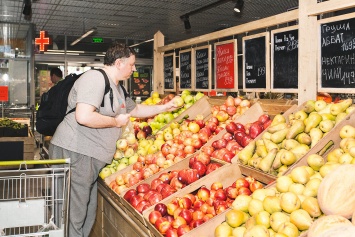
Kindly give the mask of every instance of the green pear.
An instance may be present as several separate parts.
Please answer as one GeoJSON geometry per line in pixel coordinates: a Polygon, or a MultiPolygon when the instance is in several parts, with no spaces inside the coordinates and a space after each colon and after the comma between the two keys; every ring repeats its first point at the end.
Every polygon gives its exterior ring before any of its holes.
{"type": "Polygon", "coordinates": [[[318,114],[329,114],[330,113],[330,109],[332,104],[327,104],[326,107],[319,111],[318,110],[318,114]]]}
{"type": "Polygon", "coordinates": [[[322,120],[322,116],[320,114],[316,113],[315,114],[314,112],[310,114],[307,120],[306,127],[305,125],[305,130],[303,130],[307,133],[309,133],[311,129],[317,127],[322,120]]]}
{"type": "Polygon", "coordinates": [[[347,118],[347,114],[344,112],[342,112],[337,115],[336,116],[335,120],[335,124],[337,124],[342,121],[346,116],[347,118]]]}
{"type": "Polygon", "coordinates": [[[263,158],[264,157],[268,154],[268,151],[265,145],[257,145],[256,148],[256,153],[258,156],[263,158]]]}
{"type": "Polygon", "coordinates": [[[272,121],[270,126],[272,126],[280,123],[284,123],[286,122],[286,118],[282,115],[280,114],[276,114],[278,115],[275,115],[272,121]]]}
{"type": "Polygon", "coordinates": [[[300,144],[299,142],[294,139],[285,139],[282,143],[282,148],[288,150],[290,150],[300,144]]]}
{"type": "Polygon", "coordinates": [[[296,112],[295,115],[295,119],[298,120],[305,120],[308,116],[308,115],[304,110],[300,110],[296,112]]]}
{"type": "Polygon", "coordinates": [[[282,153],[282,154],[280,158],[281,159],[281,163],[288,166],[293,164],[297,161],[297,157],[296,156],[293,152],[286,150],[282,153]]]}
{"type": "Polygon", "coordinates": [[[289,129],[288,127],[285,128],[280,130],[272,134],[270,138],[271,141],[277,144],[282,142],[286,137],[287,133],[288,135],[289,129]]]}
{"type": "Polygon", "coordinates": [[[350,98],[345,100],[344,100],[338,103],[335,103],[331,105],[330,110],[331,114],[336,115],[337,115],[342,112],[345,112],[347,108],[351,106],[352,104],[352,99],[350,98]]]}
{"type": "Polygon", "coordinates": [[[291,152],[295,155],[297,160],[303,157],[310,149],[309,145],[301,144],[291,149],[290,152],[291,152]]]}
{"type": "Polygon", "coordinates": [[[334,126],[335,125],[335,121],[329,120],[324,120],[319,123],[319,127],[325,134],[325,132],[329,132],[334,126]]]}
{"type": "Polygon", "coordinates": [[[314,111],[315,109],[315,100],[308,100],[305,105],[303,110],[307,113],[309,114],[310,113],[314,111]]]}
{"type": "Polygon", "coordinates": [[[275,148],[270,151],[269,152],[260,162],[258,166],[258,168],[265,172],[268,172],[270,170],[277,153],[278,149],[275,148]]]}
{"type": "Polygon", "coordinates": [[[326,107],[327,103],[323,100],[317,100],[316,102],[315,100],[315,103],[314,107],[315,111],[320,111],[326,107]]]}
{"type": "Polygon", "coordinates": [[[308,134],[303,132],[303,133],[298,134],[296,138],[297,141],[301,144],[310,145],[312,140],[311,139],[311,138],[308,134]]]}
{"type": "Polygon", "coordinates": [[[267,139],[263,139],[265,145],[269,153],[272,149],[275,149],[273,148],[279,149],[278,145],[273,142],[272,141],[267,139]]]}
{"type": "Polygon", "coordinates": [[[274,133],[280,130],[288,127],[287,123],[285,122],[281,123],[279,123],[275,125],[270,125],[267,129],[268,132],[270,133],[274,133]]]}
{"type": "Polygon", "coordinates": [[[280,149],[277,153],[272,165],[272,169],[275,170],[279,169],[282,165],[281,161],[281,157],[283,153],[286,150],[284,149],[280,149]]]}
{"type": "Polygon", "coordinates": [[[248,161],[248,165],[249,165],[255,168],[259,168],[258,167],[260,163],[263,158],[259,157],[253,157],[248,161]]]}
{"type": "Polygon", "coordinates": [[[297,135],[303,132],[304,132],[305,128],[305,124],[304,124],[303,120],[296,120],[293,124],[288,131],[287,136],[286,134],[286,139],[292,139],[296,137],[297,135]]]}
{"type": "Polygon", "coordinates": [[[316,127],[312,128],[309,132],[309,134],[312,140],[311,144],[311,148],[313,148],[323,136],[323,133],[321,129],[319,128],[314,128],[316,127]]]}
{"type": "Polygon", "coordinates": [[[256,142],[253,140],[242,150],[237,154],[238,158],[241,162],[241,163],[245,165],[247,164],[249,159],[251,159],[255,151],[256,147],[256,142]]]}

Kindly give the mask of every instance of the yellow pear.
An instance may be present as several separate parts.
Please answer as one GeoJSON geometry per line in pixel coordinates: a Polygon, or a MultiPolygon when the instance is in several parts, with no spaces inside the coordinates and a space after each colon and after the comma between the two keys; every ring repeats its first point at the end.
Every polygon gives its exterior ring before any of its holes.
{"type": "Polygon", "coordinates": [[[335,149],[328,153],[327,157],[327,161],[332,161],[338,163],[339,158],[343,153],[344,155],[344,152],[342,148],[335,148],[335,149]]]}
{"type": "Polygon", "coordinates": [[[314,112],[310,114],[307,120],[307,123],[304,130],[307,133],[309,133],[311,129],[317,127],[322,120],[322,116],[319,114],[314,112]]]}
{"type": "Polygon", "coordinates": [[[287,171],[288,167],[287,165],[283,165],[279,168],[278,168],[277,172],[278,172],[277,178],[278,177],[284,176],[282,175],[287,171]]]}
{"type": "Polygon", "coordinates": [[[295,138],[298,134],[303,133],[305,129],[305,125],[303,121],[304,120],[296,120],[291,127],[290,127],[286,136],[286,139],[291,139],[295,138]]]}
{"type": "Polygon", "coordinates": [[[297,111],[294,115],[295,119],[298,120],[302,120],[302,121],[306,119],[308,116],[308,115],[304,110],[301,110],[297,111]]]}
{"type": "Polygon", "coordinates": [[[327,103],[323,100],[319,100],[315,101],[315,103],[314,107],[315,111],[318,111],[316,112],[320,111],[326,107],[327,103]]]}
{"type": "Polygon", "coordinates": [[[245,232],[244,233],[243,237],[252,237],[256,236],[269,237],[269,232],[267,228],[263,225],[255,225],[250,228],[247,228],[245,232]]]}
{"type": "Polygon", "coordinates": [[[272,134],[270,138],[271,141],[277,144],[281,142],[285,139],[287,134],[288,134],[289,130],[289,128],[287,127],[285,128],[280,130],[272,134]]]}
{"type": "Polygon", "coordinates": [[[329,173],[335,169],[336,168],[340,166],[342,164],[336,163],[327,162],[320,168],[319,172],[323,178],[329,173]]]}
{"type": "Polygon", "coordinates": [[[352,162],[353,158],[347,151],[346,153],[342,154],[339,158],[338,162],[341,164],[350,164],[352,162]]]}
{"type": "Polygon", "coordinates": [[[283,123],[279,123],[275,125],[270,125],[267,129],[268,132],[270,133],[274,133],[283,129],[287,128],[288,126],[289,125],[285,122],[283,123]]]}
{"type": "Polygon", "coordinates": [[[317,112],[322,115],[323,114],[330,114],[330,112],[331,104],[327,104],[326,107],[319,111],[317,112]]]}
{"type": "Polygon", "coordinates": [[[303,192],[305,188],[306,187],[302,184],[298,183],[295,183],[291,184],[288,191],[291,192],[295,193],[297,195],[301,195],[303,192]]]}
{"type": "Polygon", "coordinates": [[[241,150],[237,155],[240,162],[245,165],[247,164],[249,159],[251,159],[254,153],[256,147],[255,142],[253,139],[243,150],[241,150]]]}
{"type": "Polygon", "coordinates": [[[282,210],[286,212],[287,213],[291,213],[296,210],[300,208],[301,204],[299,199],[297,195],[291,192],[285,192],[287,193],[282,193],[280,197],[280,203],[282,210]]]}
{"type": "Polygon", "coordinates": [[[298,144],[299,146],[299,142],[294,139],[285,139],[282,143],[281,148],[288,150],[289,150],[297,146],[298,144]]]}
{"type": "Polygon", "coordinates": [[[292,179],[290,178],[292,177],[286,176],[281,176],[276,179],[276,187],[277,191],[278,191],[282,193],[288,192],[289,188],[292,183],[294,183],[292,179]]]}
{"type": "Polygon", "coordinates": [[[289,222],[290,220],[290,218],[286,213],[282,212],[274,212],[276,213],[272,213],[270,217],[270,225],[273,230],[276,231],[279,229],[280,225],[286,222],[289,222]]]}
{"type": "Polygon", "coordinates": [[[336,114],[335,123],[336,124],[337,124],[343,120],[348,114],[344,112],[341,113],[340,112],[337,116],[336,114]]]}
{"type": "Polygon", "coordinates": [[[268,154],[268,153],[267,149],[265,145],[257,145],[256,148],[256,153],[258,156],[263,158],[264,157],[268,154]]]}
{"type": "Polygon", "coordinates": [[[323,120],[319,123],[319,127],[322,131],[323,132],[325,133],[330,131],[335,125],[335,122],[331,120],[323,120]]]}
{"type": "Polygon", "coordinates": [[[280,158],[282,164],[286,165],[288,166],[293,164],[297,161],[297,157],[296,156],[293,152],[286,150],[282,153],[282,154],[280,158]]]}
{"type": "Polygon", "coordinates": [[[308,230],[311,225],[313,222],[312,218],[307,211],[306,211],[302,209],[300,209],[293,211],[290,215],[290,222],[294,224],[298,229],[299,230],[303,231],[304,230],[308,230]]]}
{"type": "Polygon", "coordinates": [[[277,153],[278,149],[274,148],[262,159],[258,165],[258,168],[265,172],[268,172],[270,170],[277,153]]]}
{"type": "Polygon", "coordinates": [[[331,105],[330,111],[333,115],[337,115],[342,112],[346,111],[346,109],[352,105],[352,99],[350,98],[345,100],[344,100],[338,103],[335,103],[331,105]]]}
{"type": "Polygon", "coordinates": [[[315,127],[310,130],[309,134],[312,140],[311,144],[311,148],[315,146],[323,136],[323,132],[318,128],[315,128],[315,127]]]}
{"type": "Polygon", "coordinates": [[[281,160],[282,153],[283,153],[285,149],[280,149],[277,153],[272,165],[272,169],[275,170],[279,169],[282,165],[281,160]]]}
{"type": "Polygon", "coordinates": [[[280,114],[276,114],[278,115],[275,115],[270,126],[272,126],[280,123],[284,123],[286,122],[286,118],[282,115],[280,114]]]}
{"type": "Polygon", "coordinates": [[[296,183],[305,184],[309,181],[310,177],[310,175],[307,170],[306,170],[304,166],[298,166],[300,167],[295,167],[290,173],[292,181],[296,183]]]}
{"type": "Polygon", "coordinates": [[[303,110],[307,113],[309,114],[310,113],[314,111],[315,109],[315,100],[308,100],[305,105],[303,110]]]}
{"type": "Polygon", "coordinates": [[[280,204],[280,198],[277,196],[266,196],[263,201],[263,204],[264,210],[271,214],[275,212],[279,212],[282,211],[280,204]]]}
{"type": "Polygon", "coordinates": [[[302,144],[309,145],[310,145],[312,141],[311,137],[306,133],[305,132],[298,134],[296,138],[297,141],[302,144]]]}
{"type": "Polygon", "coordinates": [[[270,213],[266,211],[262,211],[260,212],[255,215],[256,224],[258,225],[262,225],[266,227],[267,228],[271,227],[270,226],[270,213]]]}
{"type": "Polygon", "coordinates": [[[249,202],[248,211],[251,216],[253,216],[261,211],[264,211],[263,205],[262,201],[261,201],[257,199],[253,199],[249,202]]]}
{"type": "Polygon", "coordinates": [[[276,148],[277,150],[279,149],[278,145],[273,142],[272,141],[267,139],[263,139],[265,145],[268,151],[269,152],[274,149],[276,148]]]}
{"type": "Polygon", "coordinates": [[[344,125],[339,132],[340,137],[343,138],[355,138],[355,127],[354,127],[351,125],[344,125]]]}
{"type": "Polygon", "coordinates": [[[262,139],[264,140],[265,139],[270,140],[272,134],[270,132],[266,131],[262,134],[262,139]]]}
{"type": "Polygon", "coordinates": [[[312,154],[307,157],[307,163],[313,170],[318,171],[319,171],[320,167],[322,167],[325,163],[325,162],[322,156],[321,156],[317,154],[312,154]]]}
{"type": "Polygon", "coordinates": [[[301,208],[304,210],[308,212],[310,216],[314,218],[319,217],[322,213],[319,206],[318,201],[315,197],[307,197],[302,201],[301,208]]]}
{"type": "Polygon", "coordinates": [[[323,122],[324,120],[328,120],[335,121],[336,117],[337,116],[335,116],[330,113],[325,113],[321,114],[323,122]]]}
{"type": "Polygon", "coordinates": [[[301,158],[310,150],[309,146],[308,146],[304,144],[301,144],[291,149],[290,152],[294,153],[294,156],[295,154],[297,160],[301,158]]]}
{"type": "Polygon", "coordinates": [[[348,114],[352,113],[355,109],[355,106],[353,105],[349,107],[348,107],[345,112],[348,114]]]}

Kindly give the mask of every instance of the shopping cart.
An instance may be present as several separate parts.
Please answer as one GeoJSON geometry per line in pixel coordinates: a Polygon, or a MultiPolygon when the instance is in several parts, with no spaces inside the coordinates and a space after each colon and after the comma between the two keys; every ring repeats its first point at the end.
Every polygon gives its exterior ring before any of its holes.
{"type": "Polygon", "coordinates": [[[19,170],[0,170],[0,236],[39,236],[60,237],[67,236],[68,209],[69,201],[70,179],[70,159],[59,159],[57,160],[5,161],[0,162],[0,166],[10,166],[19,165],[19,170]],[[39,168],[27,169],[27,165],[43,165],[43,168],[39,168]]]}

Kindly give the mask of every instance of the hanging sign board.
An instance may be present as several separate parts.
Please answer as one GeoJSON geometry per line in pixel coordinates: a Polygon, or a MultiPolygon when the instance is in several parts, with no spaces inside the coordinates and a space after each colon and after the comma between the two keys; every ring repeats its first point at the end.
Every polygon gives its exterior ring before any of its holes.
{"type": "Polygon", "coordinates": [[[320,30],[320,36],[319,65],[318,83],[319,87],[318,91],[323,92],[346,93],[354,93],[355,83],[355,13],[344,15],[338,17],[330,18],[320,21],[319,32],[320,30]]]}
{"type": "Polygon", "coordinates": [[[199,91],[210,91],[211,89],[212,63],[212,57],[211,55],[212,51],[212,47],[213,46],[209,45],[208,46],[204,46],[196,48],[195,51],[195,89],[199,91]]]}
{"type": "Polygon", "coordinates": [[[193,79],[192,72],[193,74],[192,65],[192,50],[190,49],[188,50],[181,50],[179,53],[179,66],[180,70],[179,89],[182,90],[190,90],[194,89],[193,86],[193,79]]]}
{"type": "Polygon", "coordinates": [[[259,34],[245,37],[243,37],[243,91],[250,92],[264,92],[270,90],[270,59],[269,32],[259,34]]]}
{"type": "Polygon", "coordinates": [[[175,56],[175,52],[173,53],[164,55],[164,90],[166,91],[170,91],[175,92],[176,90],[175,67],[176,69],[175,56]]]}
{"type": "Polygon", "coordinates": [[[0,86],[0,101],[7,102],[8,102],[8,86],[0,86]]]}
{"type": "Polygon", "coordinates": [[[231,40],[215,43],[215,73],[215,90],[224,92],[229,91],[238,91],[238,81],[237,74],[238,76],[237,59],[237,40],[233,39],[235,40],[231,40]]]}
{"type": "Polygon", "coordinates": [[[293,26],[285,28],[271,31],[271,53],[272,51],[271,60],[271,78],[272,86],[271,91],[276,92],[281,92],[298,93],[298,26],[293,26]]]}

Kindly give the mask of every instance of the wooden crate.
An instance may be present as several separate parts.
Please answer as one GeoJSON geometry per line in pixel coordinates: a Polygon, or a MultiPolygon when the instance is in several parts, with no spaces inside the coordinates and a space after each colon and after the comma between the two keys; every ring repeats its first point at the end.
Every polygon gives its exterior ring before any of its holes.
{"type": "Polygon", "coordinates": [[[273,117],[278,114],[284,113],[294,105],[297,104],[297,101],[293,100],[279,99],[270,100],[272,99],[259,99],[255,101],[259,103],[260,103],[261,107],[262,107],[264,112],[270,116],[273,117]]]}

